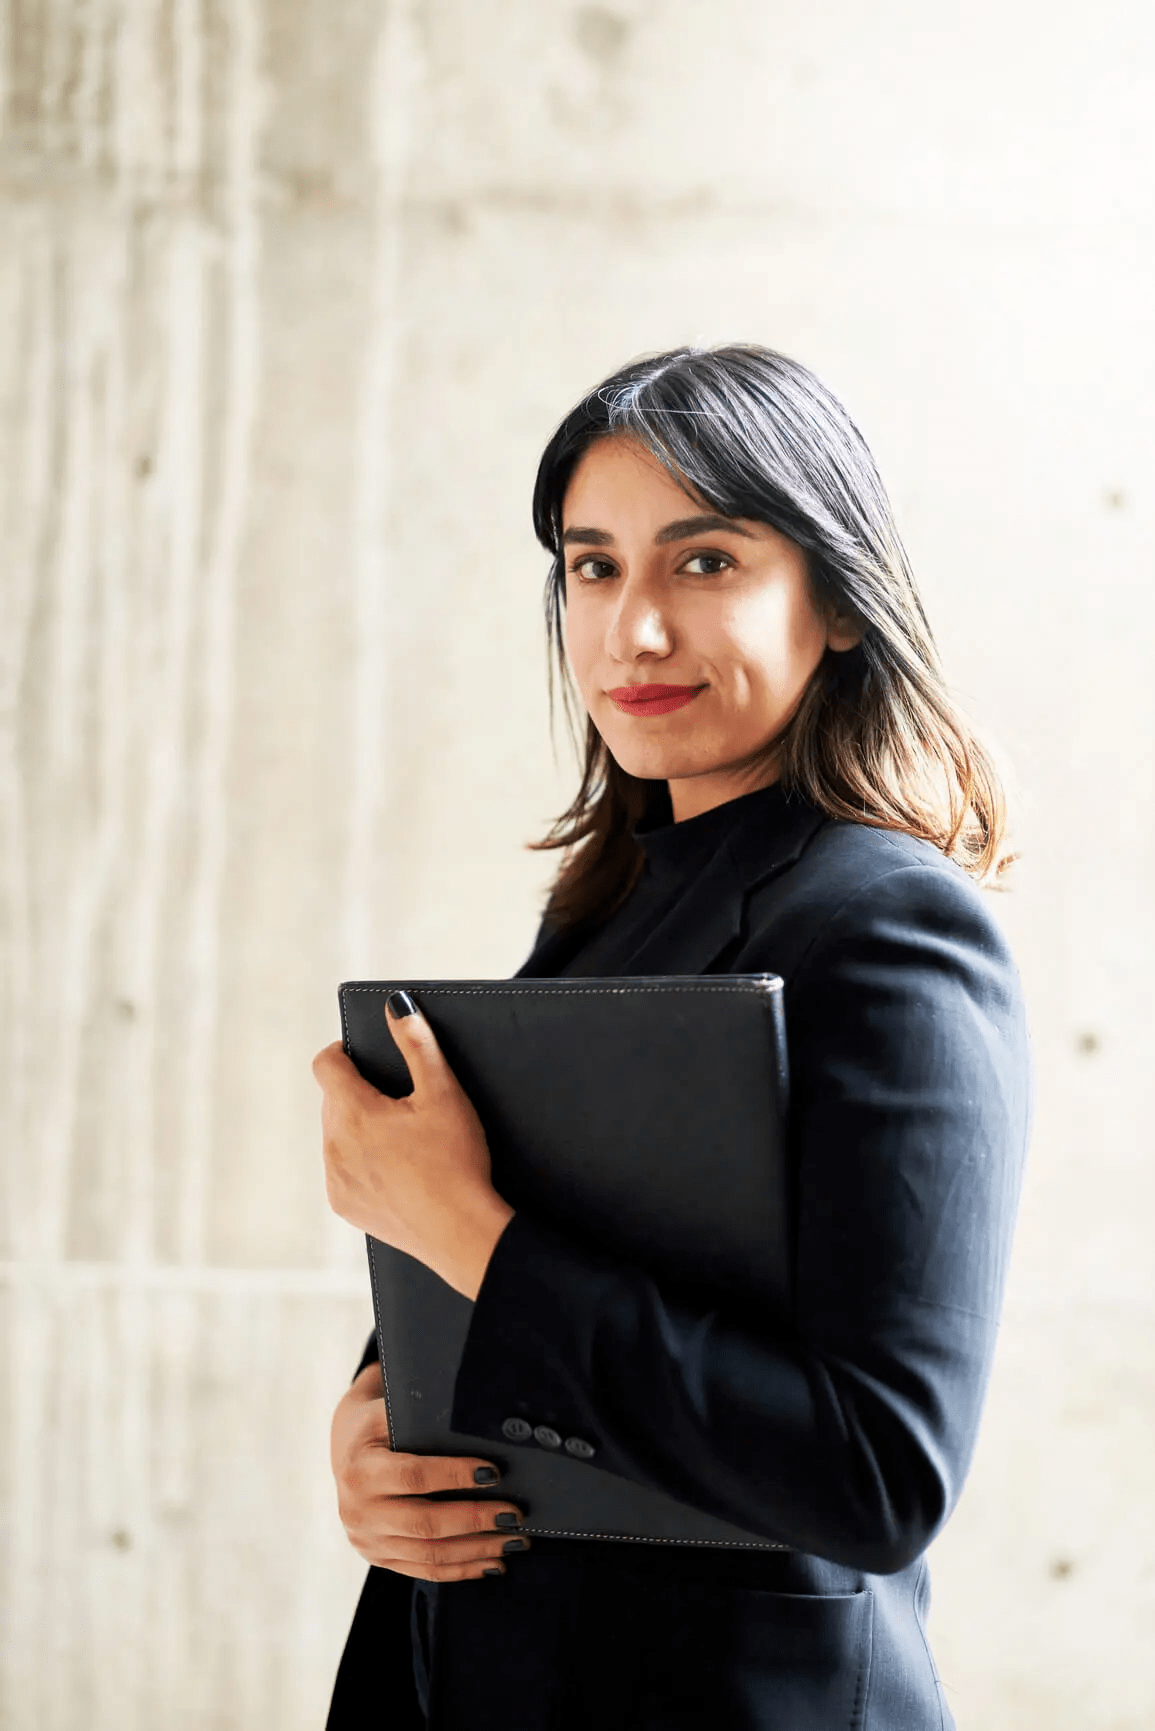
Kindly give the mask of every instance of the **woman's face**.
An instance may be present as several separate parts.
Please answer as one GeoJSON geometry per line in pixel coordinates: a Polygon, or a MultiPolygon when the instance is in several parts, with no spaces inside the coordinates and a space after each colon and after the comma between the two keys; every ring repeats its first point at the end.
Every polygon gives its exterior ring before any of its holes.
{"type": "Polygon", "coordinates": [[[790,717],[827,648],[850,649],[859,636],[848,619],[828,616],[814,603],[803,550],[771,526],[752,520],[723,518],[705,510],[654,457],[629,436],[612,436],[593,444],[576,467],[563,503],[563,536],[566,576],[566,642],[569,660],[585,706],[616,762],[632,776],[668,780],[675,820],[687,818],[776,779],[777,769],[760,755],[790,717]]]}

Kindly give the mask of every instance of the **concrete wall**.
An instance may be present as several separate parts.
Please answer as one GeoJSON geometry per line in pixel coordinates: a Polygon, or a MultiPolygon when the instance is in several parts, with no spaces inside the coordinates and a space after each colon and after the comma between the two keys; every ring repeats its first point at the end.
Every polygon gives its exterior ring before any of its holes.
{"type": "Polygon", "coordinates": [[[520,850],[565,796],[548,744],[529,491],[539,445],[575,394],[628,355],[689,339],[764,339],[813,363],[853,405],[888,475],[953,676],[1016,766],[1026,864],[1002,908],[1028,979],[1039,1068],[1038,1127],[998,1372],[971,1487],[937,1549],[935,1644],[963,1731],[1138,1731],[1153,1724],[1151,1115],[1153,783],[1153,222],[1155,14],[1145,0],[980,0],[966,8],[842,0],[611,0],[605,7],[512,0],[23,0],[0,13],[0,992],[3,1004],[1,1724],[12,1731],[316,1728],[361,1572],[337,1525],[326,1466],[326,1424],[370,1320],[359,1242],[323,1206],[309,1056],[334,1033],[337,978],[400,971],[497,974],[516,966],[534,925],[544,863],[520,850]]]}

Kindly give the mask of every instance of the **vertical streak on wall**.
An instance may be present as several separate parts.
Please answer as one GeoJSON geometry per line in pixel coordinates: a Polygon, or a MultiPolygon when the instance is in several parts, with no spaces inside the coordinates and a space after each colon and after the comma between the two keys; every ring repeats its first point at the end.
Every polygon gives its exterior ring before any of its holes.
{"type": "Polygon", "coordinates": [[[106,143],[100,120],[99,101],[108,76],[106,52],[109,23],[107,12],[108,0],[87,0],[88,27],[82,32],[79,56],[80,67],[76,78],[71,107],[75,126],[78,157],[85,167],[90,169],[99,166],[106,143]]]}
{"type": "MultiPolygon", "coordinates": [[[[92,771],[99,830],[93,844],[101,896],[93,929],[108,927],[124,875],[138,747],[139,588],[131,582],[138,545],[134,530],[138,507],[127,481],[130,447],[129,388],[133,364],[132,255],[128,226],[119,210],[102,245],[107,264],[102,285],[102,419],[94,477],[96,533],[90,550],[99,586],[98,636],[91,649],[94,708],[99,719],[92,771]]],[[[120,1553],[109,1549],[108,1535],[137,1527],[137,1510],[126,1497],[126,1485],[142,1501],[147,1450],[141,1443],[143,1391],[130,1380],[141,1375],[142,1352],[131,1350],[131,1324],[116,1293],[56,1326],[45,1368],[52,1384],[60,1385],[72,1336],[80,1349],[81,1385],[59,1390],[58,1400],[85,1416],[75,1443],[82,1465],[82,1483],[61,1512],[60,1521],[80,1522],[88,1566],[70,1571],[70,1604],[58,1607],[64,1627],[77,1631],[84,1648],[113,1652],[139,1616],[143,1597],[137,1569],[117,1570],[120,1553]]],[[[54,1689],[41,1707],[45,1726],[66,1728],[77,1714],[87,1712],[95,1726],[114,1720],[131,1731],[139,1721],[129,1677],[122,1667],[95,1668],[70,1656],[54,1689]]],[[[84,994],[88,1030],[108,989],[95,954],[84,994]]],[[[50,1316],[46,1295],[30,1293],[50,1316]]],[[[56,1430],[60,1420],[45,1416],[46,1429],[56,1430]]],[[[55,1473],[68,1472],[68,1461],[60,1460],[55,1473]]],[[[61,1531],[57,1543],[66,1547],[69,1535],[61,1531]]]]}
{"type": "MultiPolygon", "coordinates": [[[[141,584],[155,587],[150,611],[157,639],[138,644],[135,660],[146,668],[147,714],[142,836],[136,851],[122,963],[126,995],[134,1010],[127,1041],[125,1108],[122,1119],[125,1154],[125,1217],[118,1254],[127,1265],[151,1263],[155,1255],[158,1147],[156,1110],[163,984],[165,907],[176,848],[190,683],[198,524],[203,480],[203,411],[202,390],[204,306],[203,252],[197,227],[183,214],[148,227],[144,246],[160,277],[159,312],[163,397],[154,470],[153,508],[146,526],[141,584]]],[[[120,1394],[105,1438],[107,1470],[117,1493],[114,1522],[140,1550],[150,1538],[149,1307],[129,1288],[114,1293],[110,1306],[120,1394]]],[[[131,1557],[112,1604],[94,1605],[99,1645],[124,1652],[150,1621],[143,1566],[131,1557]]],[[[99,1675],[101,1717],[135,1731],[143,1708],[136,1680],[99,1675]]]]}
{"type": "Polygon", "coordinates": [[[12,53],[13,52],[11,10],[10,5],[4,5],[0,10],[0,135],[4,132],[8,124],[8,106],[10,93],[12,53]]]}
{"type": "MultiPolygon", "coordinates": [[[[235,0],[231,15],[231,45],[224,126],[224,243],[221,263],[223,315],[220,404],[213,422],[219,434],[214,511],[208,526],[202,582],[203,648],[199,682],[200,708],[199,760],[193,765],[193,859],[187,906],[186,976],[188,988],[181,1110],[181,1159],[175,1209],[175,1260],[198,1266],[206,1260],[208,1196],[215,1118],[217,1033],[221,1006],[221,900],[227,853],[229,752],[234,711],[235,645],[235,595],[249,488],[258,373],[258,228],[256,164],[259,112],[259,32],[255,0],[235,0]]],[[[192,1406],[198,1336],[198,1304],[194,1294],[171,1293],[162,1309],[167,1377],[156,1404],[156,1500],[162,1512],[178,1516],[192,1504],[194,1429],[192,1406]]],[[[180,1625],[178,1609],[159,1620],[159,1633],[180,1625]]]]}
{"type": "MultiPolygon", "coordinates": [[[[4,541],[9,607],[4,629],[5,897],[12,955],[6,1025],[16,1029],[22,1022],[34,964],[29,874],[29,825],[19,758],[18,708],[26,675],[41,551],[45,539],[52,460],[51,406],[55,393],[55,330],[44,309],[51,306],[52,257],[42,238],[23,222],[19,233],[23,265],[18,328],[22,340],[14,366],[18,384],[14,394],[24,418],[23,459],[7,498],[9,528],[4,541]]],[[[36,1564],[47,1465],[43,1453],[43,1429],[50,1354],[46,1314],[33,1295],[13,1295],[9,1448],[11,1480],[21,1488],[8,1520],[3,1605],[11,1650],[0,1717],[7,1718],[15,1702],[39,1697],[38,1632],[41,1627],[46,1575],[36,1564]]],[[[30,1134],[34,1127],[25,1068],[32,1040],[23,1036],[13,1043],[9,1110],[14,1136],[9,1146],[28,1150],[33,1159],[21,1162],[21,1183],[12,1185],[10,1231],[13,1244],[24,1234],[39,1249],[42,1236],[35,1182],[29,1175],[39,1151],[30,1134]]]]}
{"type": "Polygon", "coordinates": [[[374,918],[381,878],[377,857],[382,837],[389,666],[388,631],[390,515],[393,502],[392,446],[398,435],[394,396],[401,331],[400,277],[404,238],[404,210],[419,72],[415,0],[390,0],[378,41],[370,100],[374,185],[374,248],[370,343],[363,374],[358,447],[355,617],[355,700],[352,779],[345,891],[344,968],[349,976],[371,967],[377,933],[374,918]]]}
{"type": "Polygon", "coordinates": [[[158,642],[139,646],[137,660],[148,666],[147,741],[143,794],[143,835],[139,846],[123,966],[127,997],[133,1009],[124,1124],[127,1211],[121,1254],[130,1262],[149,1262],[153,1257],[156,1207],[155,1092],[161,988],[161,955],[164,900],[171,868],[189,692],[193,597],[203,461],[201,384],[204,293],[200,236],[179,218],[170,237],[149,235],[149,249],[160,251],[163,286],[161,303],[164,407],[156,461],[155,517],[146,536],[146,580],[154,567],[160,579],[154,614],[158,621],[158,642]]]}
{"type": "Polygon", "coordinates": [[[249,481],[258,371],[256,149],[258,130],[258,29],[254,0],[238,0],[233,9],[226,125],[223,378],[215,513],[209,531],[202,599],[205,619],[202,677],[202,729],[196,777],[193,879],[188,906],[188,975],[190,986],[186,1043],[181,1178],[176,1211],[179,1261],[196,1263],[204,1260],[208,1174],[213,1133],[214,1053],[220,994],[220,900],[226,858],[228,752],[233,715],[235,591],[249,481]]]}
{"type": "MultiPolygon", "coordinates": [[[[50,267],[43,248],[31,246],[23,234],[24,247],[12,251],[33,257],[22,273],[13,259],[4,274],[6,328],[13,332],[9,393],[26,431],[18,463],[12,463],[0,480],[5,509],[0,543],[3,577],[0,618],[0,913],[8,954],[6,977],[0,985],[5,1043],[4,1086],[0,1093],[0,1131],[6,1148],[23,1148],[29,1129],[28,1020],[19,1008],[29,1003],[33,968],[29,873],[28,815],[19,756],[20,705],[29,648],[38,551],[47,507],[51,459],[51,416],[54,348],[50,326],[35,310],[45,297],[50,267]]],[[[14,1174],[0,1231],[5,1248],[11,1245],[31,1206],[31,1184],[22,1171],[19,1184],[14,1174]]]]}
{"type": "MultiPolygon", "coordinates": [[[[51,479],[56,345],[53,321],[43,310],[51,305],[52,257],[33,225],[12,214],[8,233],[21,243],[9,265],[10,309],[18,339],[12,358],[12,398],[24,427],[19,464],[12,464],[5,479],[4,568],[4,623],[0,638],[0,748],[3,754],[3,913],[11,959],[7,977],[4,1026],[10,1030],[5,1147],[28,1151],[10,1185],[7,1237],[14,1246],[23,1234],[39,1241],[34,1179],[36,1148],[27,1066],[33,1041],[27,1025],[34,966],[30,872],[29,816],[20,763],[20,704],[26,676],[41,554],[46,534],[51,479]]],[[[2,1604],[10,1654],[0,1700],[0,1722],[15,1720],[14,1704],[38,1698],[38,1651],[45,1580],[37,1559],[46,1469],[42,1445],[50,1354],[46,1314],[33,1295],[15,1294],[13,1300],[9,1417],[9,1472],[19,1491],[7,1520],[2,1604]]]]}
{"type": "Polygon", "coordinates": [[[11,1294],[10,1402],[8,1415],[10,1476],[18,1491],[6,1520],[6,1558],[0,1594],[5,1630],[5,1665],[0,1677],[0,1723],[28,1724],[43,1687],[42,1652],[47,1571],[38,1559],[45,1536],[41,1531],[48,1467],[44,1457],[44,1423],[51,1351],[48,1311],[34,1291],[11,1294]]]}
{"type": "Polygon", "coordinates": [[[174,87],[171,128],[171,169],[179,187],[192,189],[202,168],[203,128],[202,120],[203,96],[202,0],[172,0],[171,19],[174,87]]]}
{"type": "MultiPolygon", "coordinates": [[[[71,788],[77,748],[74,700],[60,689],[60,678],[71,675],[72,641],[84,611],[75,593],[87,574],[83,517],[89,481],[85,392],[87,355],[85,308],[81,285],[66,246],[58,253],[51,236],[36,237],[49,254],[49,294],[44,311],[59,358],[54,395],[57,420],[53,430],[54,495],[45,522],[41,575],[55,614],[45,672],[50,701],[44,721],[46,767],[53,792],[71,788]]],[[[108,853],[99,845],[106,825],[100,822],[93,866],[83,870],[83,846],[74,849],[61,877],[61,941],[52,956],[58,997],[54,1086],[44,1116],[44,1134],[36,1176],[37,1190],[30,1230],[34,1254],[54,1259],[64,1253],[71,1152],[74,1138],[84,1020],[88,1001],[94,928],[106,885],[99,866],[108,863],[108,853]]]]}

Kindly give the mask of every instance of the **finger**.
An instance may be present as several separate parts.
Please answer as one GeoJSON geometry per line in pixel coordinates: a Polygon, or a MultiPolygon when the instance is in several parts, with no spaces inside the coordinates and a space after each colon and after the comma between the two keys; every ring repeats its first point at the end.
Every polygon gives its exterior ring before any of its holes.
{"type": "Polygon", "coordinates": [[[423,1569],[414,1565],[397,1562],[388,1562],[377,1565],[409,1578],[441,1583],[502,1576],[507,1572],[505,1562],[491,1561],[464,1565],[448,1565],[423,1569]]]}
{"type": "Polygon", "coordinates": [[[377,1489],[375,1494],[395,1496],[426,1496],[433,1492],[473,1490],[479,1486],[490,1487],[499,1483],[500,1473],[492,1464],[478,1459],[434,1456],[418,1456],[376,1447],[366,1449],[359,1466],[372,1477],[377,1489]]]}
{"type": "Polygon", "coordinates": [[[500,1540],[455,1539],[432,1542],[421,1542],[389,1535],[351,1534],[350,1540],[356,1550],[375,1566],[411,1569],[430,1579],[428,1572],[434,1570],[470,1570],[496,1564],[506,1565],[512,1555],[529,1550],[530,1542],[523,1538],[500,1540]]]}
{"type": "Polygon", "coordinates": [[[514,1504],[483,1501],[459,1502],[436,1502],[421,1498],[394,1498],[388,1500],[388,1507],[380,1506],[377,1518],[388,1521],[389,1529],[399,1540],[406,1539],[428,1544],[446,1540],[475,1539],[482,1534],[488,1543],[496,1533],[508,1538],[517,1534],[524,1526],[524,1514],[514,1504]]]}
{"type": "Polygon", "coordinates": [[[388,1418],[384,1400],[379,1397],[374,1399],[356,1400],[352,1406],[352,1418],[347,1445],[350,1455],[355,1451],[366,1451],[371,1455],[389,1450],[388,1418]]]}
{"type": "Polygon", "coordinates": [[[387,1020],[392,1036],[408,1066],[416,1093],[456,1086],[456,1080],[440,1048],[431,1026],[410,995],[402,991],[390,993],[386,1001],[387,1020]]]}
{"type": "Polygon", "coordinates": [[[379,1360],[375,1358],[361,1370],[350,1385],[348,1393],[353,1395],[357,1401],[371,1402],[384,1400],[383,1378],[379,1360]]]}
{"type": "Polygon", "coordinates": [[[315,1055],[312,1065],[313,1075],[324,1088],[328,1085],[328,1077],[339,1070],[339,1059],[347,1057],[340,1042],[332,1042],[315,1055]]]}
{"type": "Polygon", "coordinates": [[[312,1063],[313,1074],[325,1094],[349,1102],[359,1102],[366,1106],[378,1103],[385,1097],[362,1076],[339,1042],[333,1042],[317,1054],[312,1063]]]}

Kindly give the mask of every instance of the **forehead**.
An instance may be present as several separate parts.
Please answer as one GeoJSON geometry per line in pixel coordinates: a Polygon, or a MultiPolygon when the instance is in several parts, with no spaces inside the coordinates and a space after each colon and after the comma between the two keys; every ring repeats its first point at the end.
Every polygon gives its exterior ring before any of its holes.
{"type": "Polygon", "coordinates": [[[565,495],[562,510],[563,526],[590,521],[589,510],[637,515],[652,512],[663,515],[686,514],[687,504],[700,510],[704,502],[634,438],[621,434],[602,436],[583,455],[573,470],[565,495]]]}
{"type": "Polygon", "coordinates": [[[597,539],[630,537],[670,539],[663,529],[680,531],[684,524],[686,535],[725,533],[729,524],[746,540],[774,540],[778,531],[757,519],[727,518],[633,437],[618,433],[601,438],[587,450],[575,466],[562,505],[562,534],[568,537],[581,530],[598,530],[597,539]]]}

